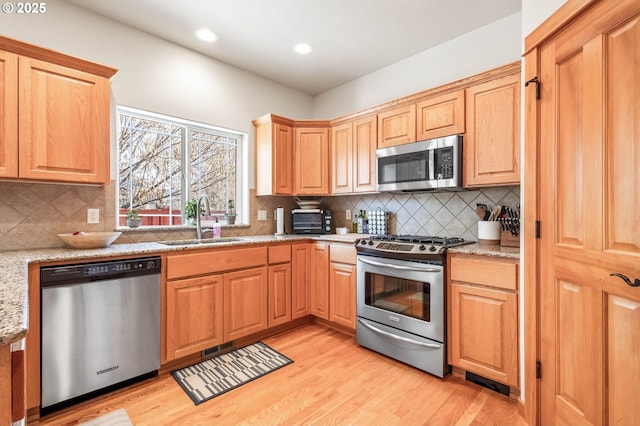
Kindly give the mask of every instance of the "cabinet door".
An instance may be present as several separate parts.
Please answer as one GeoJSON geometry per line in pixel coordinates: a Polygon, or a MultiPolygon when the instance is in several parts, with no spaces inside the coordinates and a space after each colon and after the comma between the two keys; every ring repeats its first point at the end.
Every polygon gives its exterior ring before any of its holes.
{"type": "Polygon", "coordinates": [[[516,293],[482,287],[451,283],[450,364],[474,372],[488,378],[518,388],[518,338],[517,298],[516,293]]]}
{"type": "Polygon", "coordinates": [[[292,319],[300,318],[310,314],[310,298],[311,244],[307,243],[297,244],[292,245],[292,319]]]}
{"type": "Polygon", "coordinates": [[[5,177],[18,178],[18,62],[17,55],[11,53],[0,51],[0,124],[2,127],[0,129],[0,177],[5,177]]]}
{"type": "Polygon", "coordinates": [[[378,114],[378,139],[377,144],[378,148],[384,148],[392,146],[399,145],[416,141],[416,105],[412,104],[406,106],[398,107],[378,114]]]}
{"type": "Polygon", "coordinates": [[[329,317],[330,321],[349,328],[355,330],[356,324],[355,320],[356,308],[356,279],[355,266],[331,261],[329,274],[330,276],[330,289],[329,287],[330,302],[329,317]]]}
{"type": "Polygon", "coordinates": [[[222,312],[223,304],[223,279],[221,274],[167,282],[166,311],[166,350],[167,362],[223,343],[223,316],[222,312]]]}
{"type": "Polygon", "coordinates": [[[269,266],[269,295],[268,326],[271,327],[291,321],[291,264],[289,263],[280,264],[269,266]]]}
{"type": "Polygon", "coordinates": [[[329,152],[329,128],[313,127],[311,128],[295,128],[295,156],[296,160],[294,181],[295,181],[296,194],[303,195],[324,195],[329,194],[330,185],[329,184],[330,169],[329,152]]]}
{"type": "Polygon", "coordinates": [[[465,132],[465,95],[464,90],[459,90],[454,92],[430,98],[420,102],[417,105],[417,140],[423,140],[457,134],[461,134],[465,132]]]}
{"type": "Polygon", "coordinates": [[[256,195],[293,195],[293,130],[291,126],[271,121],[271,116],[254,121],[256,144],[256,195]]]}
{"type": "Polygon", "coordinates": [[[464,141],[463,160],[465,175],[465,186],[488,186],[493,185],[516,184],[520,183],[520,169],[519,165],[520,155],[520,77],[518,73],[468,88],[466,94],[466,137],[464,141]]]}
{"type": "Polygon", "coordinates": [[[268,328],[267,299],[268,295],[267,282],[267,267],[224,273],[224,341],[230,341],[268,328]]]}
{"type": "Polygon", "coordinates": [[[329,279],[328,275],[329,261],[329,245],[324,243],[316,243],[311,245],[310,281],[311,295],[310,301],[311,303],[311,314],[320,318],[329,320],[329,279]]]}
{"type": "Polygon", "coordinates": [[[110,102],[109,79],[92,74],[29,58],[19,57],[19,79],[20,83],[19,96],[19,174],[21,178],[82,183],[97,183],[104,184],[109,182],[110,134],[110,102]]]}
{"type": "Polygon", "coordinates": [[[332,151],[332,171],[333,175],[332,184],[332,193],[336,194],[353,192],[353,141],[352,136],[353,124],[350,122],[332,128],[332,135],[331,139],[332,151]]]}
{"type": "Polygon", "coordinates": [[[356,120],[353,124],[353,192],[376,192],[376,160],[377,138],[377,116],[371,116],[356,120]]]}

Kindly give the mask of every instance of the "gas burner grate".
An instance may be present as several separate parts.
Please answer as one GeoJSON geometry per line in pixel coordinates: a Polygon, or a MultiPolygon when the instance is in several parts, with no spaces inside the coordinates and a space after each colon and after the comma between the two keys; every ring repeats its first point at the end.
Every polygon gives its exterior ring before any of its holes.
{"type": "Polygon", "coordinates": [[[386,234],[384,235],[372,236],[368,238],[373,241],[404,242],[418,244],[425,244],[443,246],[450,246],[463,244],[467,243],[463,238],[455,237],[422,236],[416,235],[400,235],[386,234]]]}

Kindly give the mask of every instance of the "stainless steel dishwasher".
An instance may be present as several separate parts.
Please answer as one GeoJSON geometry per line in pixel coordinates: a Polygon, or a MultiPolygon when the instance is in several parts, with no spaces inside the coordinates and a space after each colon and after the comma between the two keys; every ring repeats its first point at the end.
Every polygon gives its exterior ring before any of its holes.
{"type": "Polygon", "coordinates": [[[40,271],[41,287],[41,413],[51,412],[92,396],[155,374],[160,366],[160,257],[142,258],[62,266],[42,267],[40,271]]]}

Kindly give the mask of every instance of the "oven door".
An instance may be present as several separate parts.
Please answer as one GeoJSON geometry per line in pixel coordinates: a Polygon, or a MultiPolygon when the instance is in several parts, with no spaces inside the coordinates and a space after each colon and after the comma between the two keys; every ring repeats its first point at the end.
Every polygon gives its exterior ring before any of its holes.
{"type": "Polygon", "coordinates": [[[362,255],[357,256],[357,316],[440,342],[444,342],[444,266],[362,255]]]}

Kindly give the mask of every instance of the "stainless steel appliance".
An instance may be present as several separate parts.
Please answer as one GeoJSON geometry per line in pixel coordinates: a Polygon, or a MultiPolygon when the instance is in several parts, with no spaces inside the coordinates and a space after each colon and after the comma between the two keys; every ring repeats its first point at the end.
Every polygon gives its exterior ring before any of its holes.
{"type": "Polygon", "coordinates": [[[147,258],[112,261],[65,266],[44,267],[40,269],[41,289],[41,414],[53,411],[103,391],[111,389],[157,373],[160,363],[160,256],[147,258]]]}
{"type": "Polygon", "coordinates": [[[462,135],[453,135],[445,137],[379,149],[376,151],[377,163],[377,190],[391,192],[430,191],[443,191],[462,190],[462,135]]]}
{"type": "Polygon", "coordinates": [[[357,309],[356,340],[361,345],[440,377],[444,377],[448,370],[446,359],[445,294],[445,255],[448,247],[471,243],[459,238],[384,235],[361,239],[356,242],[357,258],[357,278],[356,301],[357,309]]]}
{"type": "Polygon", "coordinates": [[[299,234],[327,234],[332,232],[333,228],[333,223],[331,211],[326,209],[293,209],[291,213],[291,221],[292,233],[299,234]]]}

